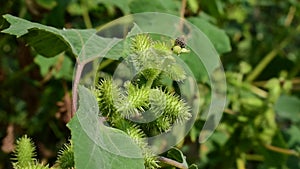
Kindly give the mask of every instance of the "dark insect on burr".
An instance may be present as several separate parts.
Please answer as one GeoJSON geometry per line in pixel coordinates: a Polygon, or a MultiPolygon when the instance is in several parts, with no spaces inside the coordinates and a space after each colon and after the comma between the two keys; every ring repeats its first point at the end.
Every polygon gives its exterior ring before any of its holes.
{"type": "Polygon", "coordinates": [[[187,49],[186,48],[186,40],[184,36],[180,36],[182,37],[179,37],[175,39],[173,47],[171,49],[175,54],[180,55],[180,53],[188,53],[191,51],[187,49]]]}
{"type": "Polygon", "coordinates": [[[180,46],[181,48],[185,48],[186,46],[186,42],[184,37],[180,37],[176,38],[176,39],[174,43],[174,46],[180,46]]]}

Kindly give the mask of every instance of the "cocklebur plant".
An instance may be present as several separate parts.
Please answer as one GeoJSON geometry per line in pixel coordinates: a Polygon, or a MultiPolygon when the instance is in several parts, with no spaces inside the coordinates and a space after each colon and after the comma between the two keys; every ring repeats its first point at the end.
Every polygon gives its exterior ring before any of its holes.
{"type": "Polygon", "coordinates": [[[35,160],[34,161],[35,153],[35,148],[33,145],[32,141],[25,135],[24,137],[18,140],[17,141],[17,145],[14,152],[14,156],[16,157],[12,158],[12,160],[16,160],[17,161],[13,163],[14,168],[22,168],[28,165],[32,165],[33,164],[35,160]]]}
{"type": "Polygon", "coordinates": [[[56,164],[57,168],[62,169],[69,169],[74,168],[75,164],[74,163],[74,154],[73,147],[72,143],[67,143],[65,144],[64,144],[62,148],[59,150],[57,159],[56,164]]]}
{"type": "Polygon", "coordinates": [[[172,49],[165,42],[157,41],[153,41],[149,34],[140,34],[131,38],[130,45],[130,51],[127,57],[124,58],[124,62],[131,67],[132,71],[136,73],[134,78],[126,81],[120,86],[113,77],[100,79],[94,90],[98,102],[101,115],[105,117],[107,123],[111,126],[119,129],[127,133],[142,150],[144,158],[144,164],[146,168],[153,169],[158,168],[159,164],[156,156],[149,147],[145,138],[158,135],[164,132],[171,130],[173,125],[186,122],[191,116],[190,108],[184,100],[179,97],[179,95],[165,85],[162,81],[163,77],[178,83],[184,80],[187,76],[185,71],[175,58],[172,49]]]}
{"type": "Polygon", "coordinates": [[[35,149],[36,149],[31,139],[26,136],[28,135],[26,135],[17,140],[17,142],[16,147],[14,151],[14,157],[11,159],[16,162],[12,162],[14,169],[49,169],[49,167],[42,164],[38,163],[36,159],[35,160],[36,154],[35,149]]]}
{"type": "MultiPolygon", "coordinates": [[[[16,147],[14,151],[14,156],[12,159],[13,168],[16,169],[50,169],[49,165],[46,165],[38,162],[36,158],[36,148],[33,143],[31,139],[25,135],[16,141],[16,147]]],[[[74,156],[72,144],[71,143],[69,144],[65,144],[58,154],[59,154],[56,163],[53,167],[50,168],[55,169],[69,169],[74,168],[74,156]]]]}
{"type": "MultiPolygon", "coordinates": [[[[193,95],[189,95],[186,90],[198,85],[185,85],[180,86],[181,81],[189,81],[193,78],[188,78],[178,58],[184,55],[189,55],[185,51],[186,48],[180,44],[168,44],[162,41],[154,41],[158,34],[163,34],[167,36],[173,36],[159,31],[155,36],[143,34],[135,36],[131,39],[131,43],[128,48],[125,47],[129,54],[124,58],[119,48],[116,56],[106,54],[117,44],[123,40],[118,38],[106,38],[99,36],[102,32],[96,33],[96,30],[71,30],[65,29],[61,30],[43,25],[26,21],[6,14],[5,18],[12,26],[3,32],[21,37],[40,54],[44,55],[47,57],[52,57],[62,52],[66,52],[66,56],[76,56],[76,68],[74,74],[74,78],[72,94],[72,109],[70,116],[74,118],[67,125],[71,129],[72,139],[74,145],[75,163],[77,168],[87,165],[85,168],[99,168],[99,164],[103,164],[103,168],[125,168],[128,166],[131,168],[143,168],[143,160],[141,157],[141,152],[138,146],[142,147],[145,158],[145,165],[153,168],[157,167],[157,162],[154,154],[149,150],[143,140],[149,136],[155,136],[163,132],[178,137],[177,132],[168,132],[173,126],[183,129],[186,125],[183,127],[175,124],[184,122],[191,117],[190,108],[178,95],[182,95],[187,98],[189,104],[193,104],[191,99],[198,98],[193,95]],[[98,119],[97,115],[99,112],[96,100],[90,94],[88,88],[92,88],[94,78],[92,77],[97,67],[98,62],[89,63],[93,60],[99,57],[100,60],[104,57],[103,61],[122,60],[133,67],[133,72],[137,72],[130,80],[120,86],[115,83],[115,77],[99,80],[102,81],[111,81],[112,87],[111,92],[102,91],[102,98],[111,98],[112,104],[104,104],[99,101],[101,111],[99,115],[107,117],[98,119]],[[120,129],[132,137],[132,140],[126,135],[115,129],[102,125],[102,121],[104,120],[113,127],[120,129]],[[106,142],[100,142],[108,138],[104,136],[108,133],[121,139],[116,139],[106,142]],[[92,126],[100,130],[100,132],[95,132],[87,128],[98,122],[101,123],[101,126],[92,126]],[[91,148],[85,145],[94,145],[96,142],[97,153],[93,154],[95,146],[91,148]],[[123,139],[128,139],[128,144],[123,145],[123,139]],[[40,34],[50,36],[54,38],[46,38],[40,34]],[[86,90],[82,88],[81,84],[87,87],[86,90]],[[120,162],[128,165],[120,166],[120,162]],[[117,146],[116,151],[110,151],[117,146]],[[108,111],[104,111],[101,107],[102,106],[108,111]],[[85,156],[90,153],[94,156],[85,156]],[[133,144],[133,139],[138,144],[133,144]],[[116,96],[110,97],[111,93],[116,96]],[[104,156],[108,158],[98,158],[104,156]],[[181,86],[184,90],[180,91],[181,86]],[[93,69],[89,69],[91,65],[93,69]],[[106,144],[104,147],[102,143],[106,144]]],[[[196,43],[192,39],[201,40],[196,36],[188,36],[193,37],[189,42],[191,45],[196,43]]],[[[133,21],[136,29],[144,25],[137,22],[133,21]]],[[[158,157],[159,161],[175,166],[181,165],[168,163],[158,157]]],[[[129,34],[126,29],[127,36],[132,36],[136,31],[132,31],[129,34]]],[[[197,48],[193,48],[193,55],[197,53],[197,48]]],[[[110,82],[105,88],[111,88],[110,82]]],[[[199,106],[192,105],[194,113],[194,108],[199,106]]],[[[208,48],[204,44],[201,48],[208,48]]],[[[178,24],[177,19],[173,25],[178,24]]],[[[144,18],[143,14],[140,18],[144,20],[144,18]]],[[[195,60],[189,59],[192,63],[195,60]]],[[[151,18],[147,13],[147,18],[151,18]]],[[[101,101],[101,96],[97,98],[101,101]]],[[[165,147],[169,148],[169,144],[165,147]]],[[[155,29],[160,27],[155,26],[155,29]]]]}

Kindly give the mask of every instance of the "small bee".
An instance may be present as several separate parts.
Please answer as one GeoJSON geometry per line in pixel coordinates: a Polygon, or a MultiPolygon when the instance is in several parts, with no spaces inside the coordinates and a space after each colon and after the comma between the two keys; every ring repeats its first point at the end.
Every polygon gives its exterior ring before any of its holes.
{"type": "Polygon", "coordinates": [[[173,47],[172,46],[171,50],[178,55],[181,53],[188,53],[191,51],[187,49],[186,48],[186,41],[184,37],[182,36],[177,38],[176,37],[173,47]]]}

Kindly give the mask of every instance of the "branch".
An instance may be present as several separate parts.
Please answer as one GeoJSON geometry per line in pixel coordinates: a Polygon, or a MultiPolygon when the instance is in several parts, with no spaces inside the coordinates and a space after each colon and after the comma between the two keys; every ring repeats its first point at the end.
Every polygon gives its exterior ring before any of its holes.
{"type": "Polygon", "coordinates": [[[237,169],[246,169],[246,165],[244,159],[240,158],[237,158],[236,161],[237,169]]]}
{"type": "Polygon", "coordinates": [[[251,73],[247,76],[246,81],[251,82],[259,76],[260,74],[267,66],[275,57],[281,50],[287,46],[295,35],[300,32],[300,26],[299,26],[288,36],[276,47],[267,54],[259,63],[251,73]]]}
{"type": "Polygon", "coordinates": [[[269,150],[280,153],[289,155],[293,155],[297,157],[300,157],[300,154],[294,150],[290,149],[286,149],[274,146],[267,144],[265,144],[264,147],[269,150]]]}
{"type": "Polygon", "coordinates": [[[174,166],[181,169],[188,169],[187,166],[186,166],[183,164],[171,159],[164,157],[160,156],[159,158],[158,156],[158,160],[166,164],[168,164],[172,166],[174,166]]]}
{"type": "Polygon", "coordinates": [[[284,39],[281,43],[267,54],[259,63],[251,73],[247,76],[246,81],[251,82],[259,76],[260,74],[267,66],[275,57],[282,49],[288,45],[291,37],[287,37],[289,38],[284,39]]]}
{"type": "Polygon", "coordinates": [[[180,19],[180,28],[179,26],[180,30],[184,31],[183,30],[184,21],[184,17],[186,6],[187,0],[182,0],[180,14],[181,21],[180,19]]]}
{"type": "Polygon", "coordinates": [[[252,161],[256,161],[260,162],[264,161],[264,157],[262,155],[252,154],[246,154],[245,156],[246,160],[252,161]]]}
{"type": "Polygon", "coordinates": [[[72,96],[72,107],[71,116],[72,118],[75,114],[77,110],[78,93],[78,86],[82,71],[85,64],[86,63],[78,63],[77,61],[77,67],[75,75],[75,78],[73,83],[72,96]]]}
{"type": "Polygon", "coordinates": [[[284,23],[285,23],[285,26],[288,27],[290,26],[292,22],[295,15],[296,9],[296,7],[292,6],[289,8],[289,11],[284,23]]]}
{"type": "Polygon", "coordinates": [[[81,0],[81,8],[83,9],[83,13],[82,14],[83,18],[86,28],[87,28],[89,29],[93,27],[91,21],[89,14],[88,8],[87,6],[87,2],[83,0],[82,2],[81,0]]]}

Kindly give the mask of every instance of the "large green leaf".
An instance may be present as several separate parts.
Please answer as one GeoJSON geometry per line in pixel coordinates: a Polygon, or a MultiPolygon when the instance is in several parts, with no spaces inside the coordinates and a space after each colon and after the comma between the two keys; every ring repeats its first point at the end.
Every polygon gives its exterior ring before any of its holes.
{"type": "Polygon", "coordinates": [[[47,57],[51,57],[55,56],[65,50],[70,50],[75,56],[79,57],[79,61],[88,61],[100,56],[104,56],[107,51],[119,41],[119,39],[105,38],[101,37],[96,34],[96,30],[92,29],[85,30],[71,29],[64,29],[60,30],[52,27],[36,23],[30,22],[26,20],[7,14],[3,16],[10,24],[10,27],[1,32],[5,33],[18,36],[19,37],[23,36],[27,43],[33,47],[36,51],[42,55],[47,57]]]}
{"type": "MultiPolygon", "coordinates": [[[[39,28],[34,27],[29,29],[29,32],[23,35],[22,36],[30,46],[34,47],[35,50],[42,55],[47,57],[51,57],[55,56],[64,51],[68,49],[68,45],[61,37],[57,36],[58,32],[57,33],[53,30],[47,30],[43,28],[37,29],[39,28]]],[[[20,27],[20,25],[16,25],[19,27],[20,27]]],[[[7,33],[6,31],[2,31],[7,33]]]]}
{"type": "Polygon", "coordinates": [[[218,52],[220,54],[225,53],[231,51],[231,47],[229,38],[225,32],[226,31],[222,30],[215,26],[203,19],[198,17],[192,17],[187,19],[189,21],[200,29],[210,40],[218,52]]]}
{"type": "Polygon", "coordinates": [[[141,150],[133,141],[130,137],[123,132],[119,130],[105,126],[99,119],[98,114],[98,106],[97,102],[95,98],[88,89],[82,86],[79,86],[79,108],[76,114],[68,124],[68,126],[71,130],[72,140],[74,147],[75,164],[75,168],[108,169],[139,169],[144,168],[144,162],[141,150]]]}
{"type": "Polygon", "coordinates": [[[280,117],[288,119],[294,122],[299,122],[300,120],[300,99],[296,97],[292,96],[283,95],[279,97],[279,98],[275,104],[275,109],[277,113],[280,117]]]}

